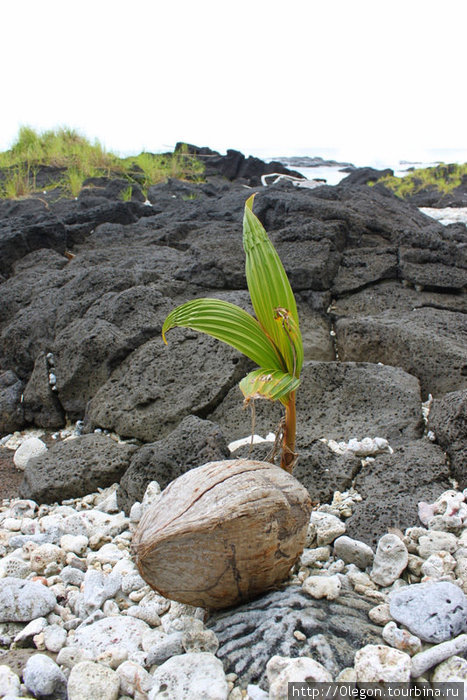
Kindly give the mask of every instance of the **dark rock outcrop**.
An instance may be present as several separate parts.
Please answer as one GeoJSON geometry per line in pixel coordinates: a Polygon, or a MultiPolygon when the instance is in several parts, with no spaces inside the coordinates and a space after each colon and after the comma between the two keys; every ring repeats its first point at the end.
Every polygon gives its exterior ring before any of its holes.
{"type": "Polygon", "coordinates": [[[257,186],[261,184],[261,176],[270,173],[286,174],[303,179],[305,177],[297,172],[290,170],[278,161],[273,161],[266,163],[260,159],[252,156],[246,157],[239,151],[232,149],[227,150],[226,155],[224,156],[206,147],[201,148],[191,145],[178,143],[175,148],[175,152],[179,151],[183,148],[187,148],[189,153],[195,154],[205,167],[205,174],[208,176],[221,176],[231,181],[236,180],[244,181],[250,186],[257,186]]]}
{"type": "Polygon", "coordinates": [[[362,540],[371,546],[375,546],[380,537],[393,527],[403,530],[413,525],[418,502],[423,501],[432,502],[444,491],[452,487],[449,480],[450,472],[444,452],[424,438],[406,443],[395,448],[393,454],[382,454],[377,456],[375,460],[361,469],[355,480],[355,488],[364,500],[356,506],[353,514],[346,522],[347,534],[351,537],[362,540]]]}
{"type": "Polygon", "coordinates": [[[6,434],[19,429],[25,424],[24,412],[22,404],[22,397],[24,385],[12,370],[8,370],[0,373],[0,433],[6,434]]]}
{"type": "Polygon", "coordinates": [[[406,312],[384,312],[377,315],[338,319],[336,325],[338,354],[342,361],[367,361],[399,366],[409,373],[419,378],[425,400],[430,392],[435,397],[462,387],[467,387],[466,361],[467,333],[467,319],[465,314],[432,308],[419,308],[406,312]]]}
{"type": "Polygon", "coordinates": [[[25,388],[23,397],[25,421],[29,424],[33,423],[39,427],[49,429],[55,429],[63,426],[65,419],[65,413],[56,393],[52,389],[49,380],[49,369],[45,354],[41,352],[37,357],[32,374],[25,388]]]}
{"type": "MultiPolygon", "coordinates": [[[[429,417],[429,428],[434,432],[437,442],[448,454],[450,459],[452,476],[458,481],[460,490],[467,488],[467,389],[449,393],[439,399],[434,400],[429,417]]],[[[467,366],[465,372],[467,375],[467,366]]]]}
{"type": "Polygon", "coordinates": [[[133,445],[121,444],[102,434],[83,435],[72,440],[58,443],[38,457],[30,459],[25,467],[24,476],[20,489],[21,497],[34,500],[39,503],[51,503],[69,498],[82,496],[96,491],[99,487],[104,488],[118,481],[128,467],[132,455],[137,448],[133,445]]]}
{"type": "Polygon", "coordinates": [[[225,439],[218,426],[210,421],[200,419],[194,416],[188,416],[166,437],[153,443],[147,444],[139,449],[132,457],[130,465],[122,477],[117,495],[119,506],[128,513],[134,501],[141,501],[147,486],[150,481],[156,480],[163,489],[176,478],[192,468],[208,462],[231,458],[225,439]]]}
{"type": "Polygon", "coordinates": [[[393,170],[389,169],[384,169],[380,170],[370,167],[361,167],[353,170],[341,183],[345,186],[367,185],[369,182],[374,183],[381,178],[388,175],[393,176],[394,174],[393,170]]]}
{"type": "MultiPolygon", "coordinates": [[[[339,441],[357,437],[384,437],[396,443],[402,439],[409,440],[420,436],[422,432],[422,421],[419,385],[417,379],[398,368],[364,363],[309,362],[304,364],[301,376],[301,385],[297,393],[297,446],[299,451],[309,448],[316,439],[325,438],[339,441]]],[[[234,386],[225,399],[210,416],[230,439],[237,439],[247,436],[251,430],[250,412],[243,410],[240,390],[234,386]]],[[[256,401],[255,432],[263,436],[278,425],[282,411],[278,404],[256,401]]]]}

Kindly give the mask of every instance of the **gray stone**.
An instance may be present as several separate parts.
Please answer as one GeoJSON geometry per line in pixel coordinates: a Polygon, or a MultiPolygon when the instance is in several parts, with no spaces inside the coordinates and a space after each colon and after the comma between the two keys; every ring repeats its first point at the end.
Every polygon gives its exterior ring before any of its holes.
{"type": "Polygon", "coordinates": [[[427,290],[419,291],[405,285],[400,280],[382,281],[378,284],[364,289],[336,300],[333,305],[333,312],[338,317],[354,317],[378,315],[388,311],[393,314],[398,311],[408,312],[416,308],[431,306],[437,308],[463,312],[465,308],[465,297],[461,294],[453,294],[448,292],[427,290]]]}
{"type": "MultiPolygon", "coordinates": [[[[415,377],[409,375],[397,367],[382,366],[365,362],[305,362],[301,374],[301,384],[297,392],[297,451],[309,449],[313,442],[321,438],[333,439],[338,441],[368,435],[381,436],[390,441],[420,437],[422,431],[419,384],[415,377]]],[[[238,388],[234,387],[221,404],[209,417],[218,423],[229,441],[245,437],[251,434],[251,420],[248,412],[243,410],[241,396],[238,388]]],[[[277,428],[281,416],[281,407],[272,403],[258,401],[255,432],[263,436],[277,428]]]]}
{"type": "MultiPolygon", "coordinates": [[[[467,635],[463,634],[451,640],[438,644],[415,655],[412,659],[412,676],[419,677],[425,674],[426,671],[454,656],[467,653],[467,635]]],[[[454,680],[446,677],[444,680],[454,680]]],[[[439,677],[442,674],[438,672],[439,677]]]]}
{"type": "Polygon", "coordinates": [[[170,301],[154,288],[135,284],[132,288],[105,292],[101,298],[96,297],[92,305],[82,318],[72,318],[66,326],[58,332],[54,346],[57,372],[57,392],[63,406],[70,416],[82,418],[87,403],[108,380],[116,366],[124,357],[150,337],[160,333],[163,321],[170,309],[170,301]]]}
{"type": "Polygon", "coordinates": [[[432,583],[413,584],[390,593],[390,611],[393,618],[408,628],[411,632],[425,641],[433,643],[443,642],[457,636],[466,629],[467,609],[467,598],[459,587],[449,582],[436,582],[432,583]]]}
{"type": "Polygon", "coordinates": [[[347,535],[361,540],[372,546],[376,546],[379,538],[387,532],[389,527],[397,527],[403,531],[414,524],[420,501],[435,500],[443,492],[451,488],[449,467],[442,449],[426,440],[410,441],[394,449],[393,454],[381,454],[376,456],[375,460],[361,469],[354,482],[355,489],[362,497],[362,501],[355,504],[352,515],[346,520],[347,535]]]}
{"type": "Polygon", "coordinates": [[[133,503],[142,500],[147,486],[153,480],[157,481],[163,490],[173,480],[193,467],[212,461],[229,458],[230,454],[225,439],[218,426],[210,421],[204,420],[195,416],[188,416],[179,424],[175,430],[166,437],[154,443],[146,445],[137,451],[132,457],[130,465],[121,479],[117,497],[119,506],[128,513],[133,503]]]}
{"type": "Polygon", "coordinates": [[[333,674],[346,667],[352,665],[355,651],[368,641],[377,644],[381,642],[381,628],[369,621],[368,612],[375,603],[350,591],[342,591],[338,599],[331,601],[324,599],[313,599],[299,588],[293,585],[261,597],[252,602],[233,609],[212,614],[206,624],[218,637],[220,645],[216,655],[223,661],[226,672],[236,672],[240,677],[241,686],[245,688],[249,682],[267,688],[265,669],[268,661],[274,655],[287,657],[308,656],[322,664],[333,674]],[[294,636],[295,631],[301,631],[306,639],[301,641],[294,636]],[[315,638],[322,635],[327,644],[320,643],[315,638]]]}
{"type": "Polygon", "coordinates": [[[52,389],[49,383],[49,369],[45,353],[41,351],[35,361],[34,368],[24,391],[24,413],[26,421],[40,427],[50,429],[56,429],[65,425],[65,413],[56,393],[52,389]]]}
{"type": "Polygon", "coordinates": [[[381,586],[389,586],[397,579],[407,566],[408,562],[408,552],[406,546],[398,536],[394,534],[386,534],[380,540],[377,547],[372,569],[370,575],[373,581],[381,586]]]}
{"type": "Polygon", "coordinates": [[[42,584],[37,582],[10,577],[2,578],[0,589],[0,622],[9,621],[27,622],[36,618],[45,616],[52,611],[57,602],[55,596],[51,590],[42,584]]]}
{"type": "Polygon", "coordinates": [[[13,371],[9,370],[0,373],[0,434],[4,435],[22,428],[25,422],[21,400],[24,387],[23,383],[13,371]]]}
{"type": "Polygon", "coordinates": [[[419,537],[418,553],[422,558],[427,559],[432,555],[442,551],[453,553],[458,549],[458,540],[454,534],[438,530],[429,530],[426,535],[423,535],[419,537]]]}
{"type": "Polygon", "coordinates": [[[214,632],[208,629],[196,630],[187,629],[183,634],[182,642],[185,652],[209,652],[215,655],[219,646],[219,642],[214,632]]]}
{"type": "Polygon", "coordinates": [[[132,455],[136,449],[135,445],[119,444],[103,434],[92,434],[78,437],[74,440],[57,443],[45,454],[28,462],[20,489],[23,497],[32,499],[39,503],[51,503],[81,496],[97,491],[97,487],[106,487],[118,481],[128,466],[132,455]]]}
{"type": "Polygon", "coordinates": [[[166,634],[161,631],[159,634],[159,640],[150,646],[147,651],[146,659],[146,663],[149,668],[155,664],[159,665],[163,663],[173,656],[181,654],[184,652],[183,641],[183,632],[173,632],[169,634],[166,634]]]}
{"type": "Polygon", "coordinates": [[[422,395],[425,399],[430,392],[433,396],[438,396],[467,387],[467,377],[465,373],[465,349],[467,342],[467,322],[464,314],[433,308],[417,308],[407,312],[384,312],[378,315],[372,315],[355,318],[343,318],[338,320],[336,326],[338,352],[341,360],[345,362],[353,361],[358,362],[364,361],[376,362],[399,367],[420,380],[422,395]],[[426,352],[426,347],[430,347],[430,352],[426,352]]]}
{"type": "Polygon", "coordinates": [[[46,698],[56,700],[65,699],[67,695],[66,691],[67,681],[65,676],[58,666],[49,656],[42,654],[35,654],[27,662],[23,672],[23,679],[28,690],[32,692],[35,697],[46,698]]]}
{"type": "Polygon", "coordinates": [[[397,252],[394,247],[382,248],[377,249],[368,248],[351,249],[345,252],[342,258],[340,267],[333,283],[333,293],[338,295],[360,289],[374,282],[397,277],[397,252]]]}
{"type": "Polygon", "coordinates": [[[114,597],[121,588],[122,580],[122,576],[117,572],[112,572],[108,574],[92,569],[88,569],[84,577],[83,590],[80,599],[77,604],[77,612],[78,616],[84,619],[102,606],[106,600],[114,597]]]}
{"type": "Polygon", "coordinates": [[[433,431],[439,444],[448,454],[450,458],[452,475],[459,483],[459,488],[462,490],[467,487],[467,476],[465,466],[467,462],[467,389],[449,393],[442,397],[434,400],[429,415],[429,428],[433,431]]]}
{"type": "Polygon", "coordinates": [[[100,388],[87,406],[86,421],[88,426],[112,429],[122,436],[136,437],[147,442],[152,442],[165,436],[178,425],[185,416],[191,413],[206,416],[212,412],[225,395],[246,373],[249,364],[237,351],[205,335],[182,329],[174,329],[168,339],[170,346],[165,348],[161,338],[149,341],[130,354],[112,374],[108,381],[100,388]]]}
{"type": "Polygon", "coordinates": [[[336,558],[341,559],[347,564],[352,563],[356,565],[360,569],[364,570],[372,564],[374,557],[374,553],[371,547],[364,543],[344,535],[337,538],[334,542],[334,554],[336,558]]]}

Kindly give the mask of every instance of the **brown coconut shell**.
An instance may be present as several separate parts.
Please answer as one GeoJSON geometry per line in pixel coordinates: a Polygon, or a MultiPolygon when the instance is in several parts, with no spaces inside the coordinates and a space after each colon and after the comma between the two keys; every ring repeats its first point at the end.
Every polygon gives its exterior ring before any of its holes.
{"type": "Polygon", "coordinates": [[[172,482],[163,492],[160,499],[145,512],[134,535],[133,544],[137,565],[141,575],[151,587],[166,597],[184,603],[213,609],[227,607],[252,598],[282,582],[302,552],[305,543],[312,504],[307,490],[291,475],[277,466],[264,462],[238,459],[209,463],[189,471],[172,482]]]}

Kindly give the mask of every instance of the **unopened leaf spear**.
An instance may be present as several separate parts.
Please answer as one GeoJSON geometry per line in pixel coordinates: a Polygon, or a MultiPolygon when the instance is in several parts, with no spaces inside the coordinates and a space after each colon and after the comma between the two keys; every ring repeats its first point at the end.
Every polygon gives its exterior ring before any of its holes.
{"type": "Polygon", "coordinates": [[[190,301],[178,307],[167,316],[162,329],[163,338],[166,343],[165,333],[174,327],[184,327],[205,333],[234,347],[255,362],[260,368],[249,373],[239,384],[246,402],[256,399],[278,400],[285,406],[285,416],[281,424],[282,453],[280,467],[291,473],[297,456],[295,450],[296,418],[296,391],[303,362],[303,348],[295,299],[288,279],[280,259],[263,226],[253,212],[254,194],[245,203],[243,226],[243,245],[246,256],[246,278],[251,299],[256,318],[234,304],[213,298],[202,298],[190,301]]]}

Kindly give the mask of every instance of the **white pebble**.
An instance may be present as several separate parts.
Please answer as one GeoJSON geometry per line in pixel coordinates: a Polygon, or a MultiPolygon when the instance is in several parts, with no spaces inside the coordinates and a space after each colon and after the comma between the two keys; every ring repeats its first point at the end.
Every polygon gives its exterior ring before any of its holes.
{"type": "Polygon", "coordinates": [[[99,664],[93,663],[88,661],[84,661],[74,666],[71,671],[68,682],[68,700],[87,700],[91,698],[99,698],[99,700],[117,700],[119,696],[120,678],[116,672],[99,664]]]}
{"type": "Polygon", "coordinates": [[[311,514],[307,540],[307,547],[316,539],[318,547],[325,545],[331,544],[336,538],[345,533],[346,528],[344,523],[337,517],[332,514],[316,511],[311,514]]]}
{"type": "Polygon", "coordinates": [[[458,540],[454,534],[446,532],[434,530],[430,530],[419,538],[419,554],[422,558],[426,559],[433,554],[435,554],[442,550],[450,553],[454,553],[458,546],[458,540]]]}
{"type": "Polygon", "coordinates": [[[332,682],[332,677],[323,665],[311,658],[305,657],[293,658],[277,656],[273,656],[268,662],[266,667],[269,684],[269,700],[282,700],[288,697],[288,684],[292,682],[299,683],[303,683],[312,681],[321,682],[332,682]]]}
{"type": "Polygon", "coordinates": [[[49,543],[45,543],[38,546],[32,553],[30,559],[30,565],[32,570],[39,574],[43,574],[47,566],[52,563],[55,564],[61,564],[64,560],[65,556],[63,551],[56,545],[49,543]]]}
{"type": "Polygon", "coordinates": [[[66,534],[61,537],[60,542],[60,546],[63,551],[75,553],[77,556],[84,554],[88,546],[89,540],[87,536],[81,535],[72,535],[66,534]]]}
{"type": "Polygon", "coordinates": [[[447,682],[464,682],[464,688],[467,681],[467,659],[454,655],[441,663],[433,670],[432,681],[434,683],[447,682]]]}
{"type": "Polygon", "coordinates": [[[382,637],[386,643],[395,648],[406,652],[412,656],[421,651],[421,640],[407,630],[399,628],[394,621],[389,621],[382,630],[382,637]]]}
{"type": "Polygon", "coordinates": [[[12,671],[9,666],[4,664],[0,666],[0,697],[11,696],[20,696],[20,680],[17,674],[12,671]]]}
{"type": "Polygon", "coordinates": [[[379,540],[372,568],[370,575],[372,580],[380,586],[389,586],[397,579],[408,564],[408,552],[406,546],[398,536],[394,534],[386,534],[379,540]]]}
{"type": "Polygon", "coordinates": [[[411,657],[406,653],[388,646],[382,645],[367,645],[356,652],[355,656],[354,665],[358,682],[373,682],[377,683],[386,682],[409,682],[411,675],[411,657]]]}
{"type": "Polygon", "coordinates": [[[35,636],[42,632],[46,628],[47,624],[46,618],[42,617],[38,617],[29,623],[15,636],[14,641],[19,642],[35,636]]]}
{"type": "Polygon", "coordinates": [[[136,691],[138,690],[144,693],[148,693],[152,686],[153,682],[152,676],[140,665],[132,661],[125,661],[117,667],[117,672],[120,678],[120,692],[128,695],[134,697],[136,691]]]}
{"type": "Polygon", "coordinates": [[[154,685],[148,696],[148,700],[158,700],[165,694],[167,698],[203,698],[203,700],[227,700],[229,690],[223,667],[222,662],[211,653],[186,653],[171,658],[157,668],[153,675],[154,685]]]}
{"type": "Polygon", "coordinates": [[[465,653],[467,650],[467,634],[461,634],[458,637],[436,645],[426,650],[415,655],[412,659],[412,676],[417,677],[421,676],[429,669],[452,656],[465,653]]]}
{"type": "Polygon", "coordinates": [[[67,638],[67,633],[65,629],[57,624],[52,625],[48,626],[43,630],[45,647],[48,651],[52,652],[57,653],[65,646],[67,638]]]}
{"type": "Polygon", "coordinates": [[[29,460],[34,457],[37,457],[47,451],[47,447],[43,441],[36,437],[31,437],[22,443],[15,452],[13,459],[15,465],[19,470],[24,470],[29,460]]]}
{"type": "Polygon", "coordinates": [[[338,575],[334,575],[330,576],[309,576],[304,582],[302,587],[305,592],[315,599],[325,598],[329,600],[335,600],[340,594],[342,585],[338,575]]]}
{"type": "Polygon", "coordinates": [[[63,697],[66,689],[66,678],[58,666],[49,656],[42,654],[35,654],[29,658],[24,669],[23,674],[24,683],[27,688],[36,697],[46,696],[59,697],[63,697]]]}

